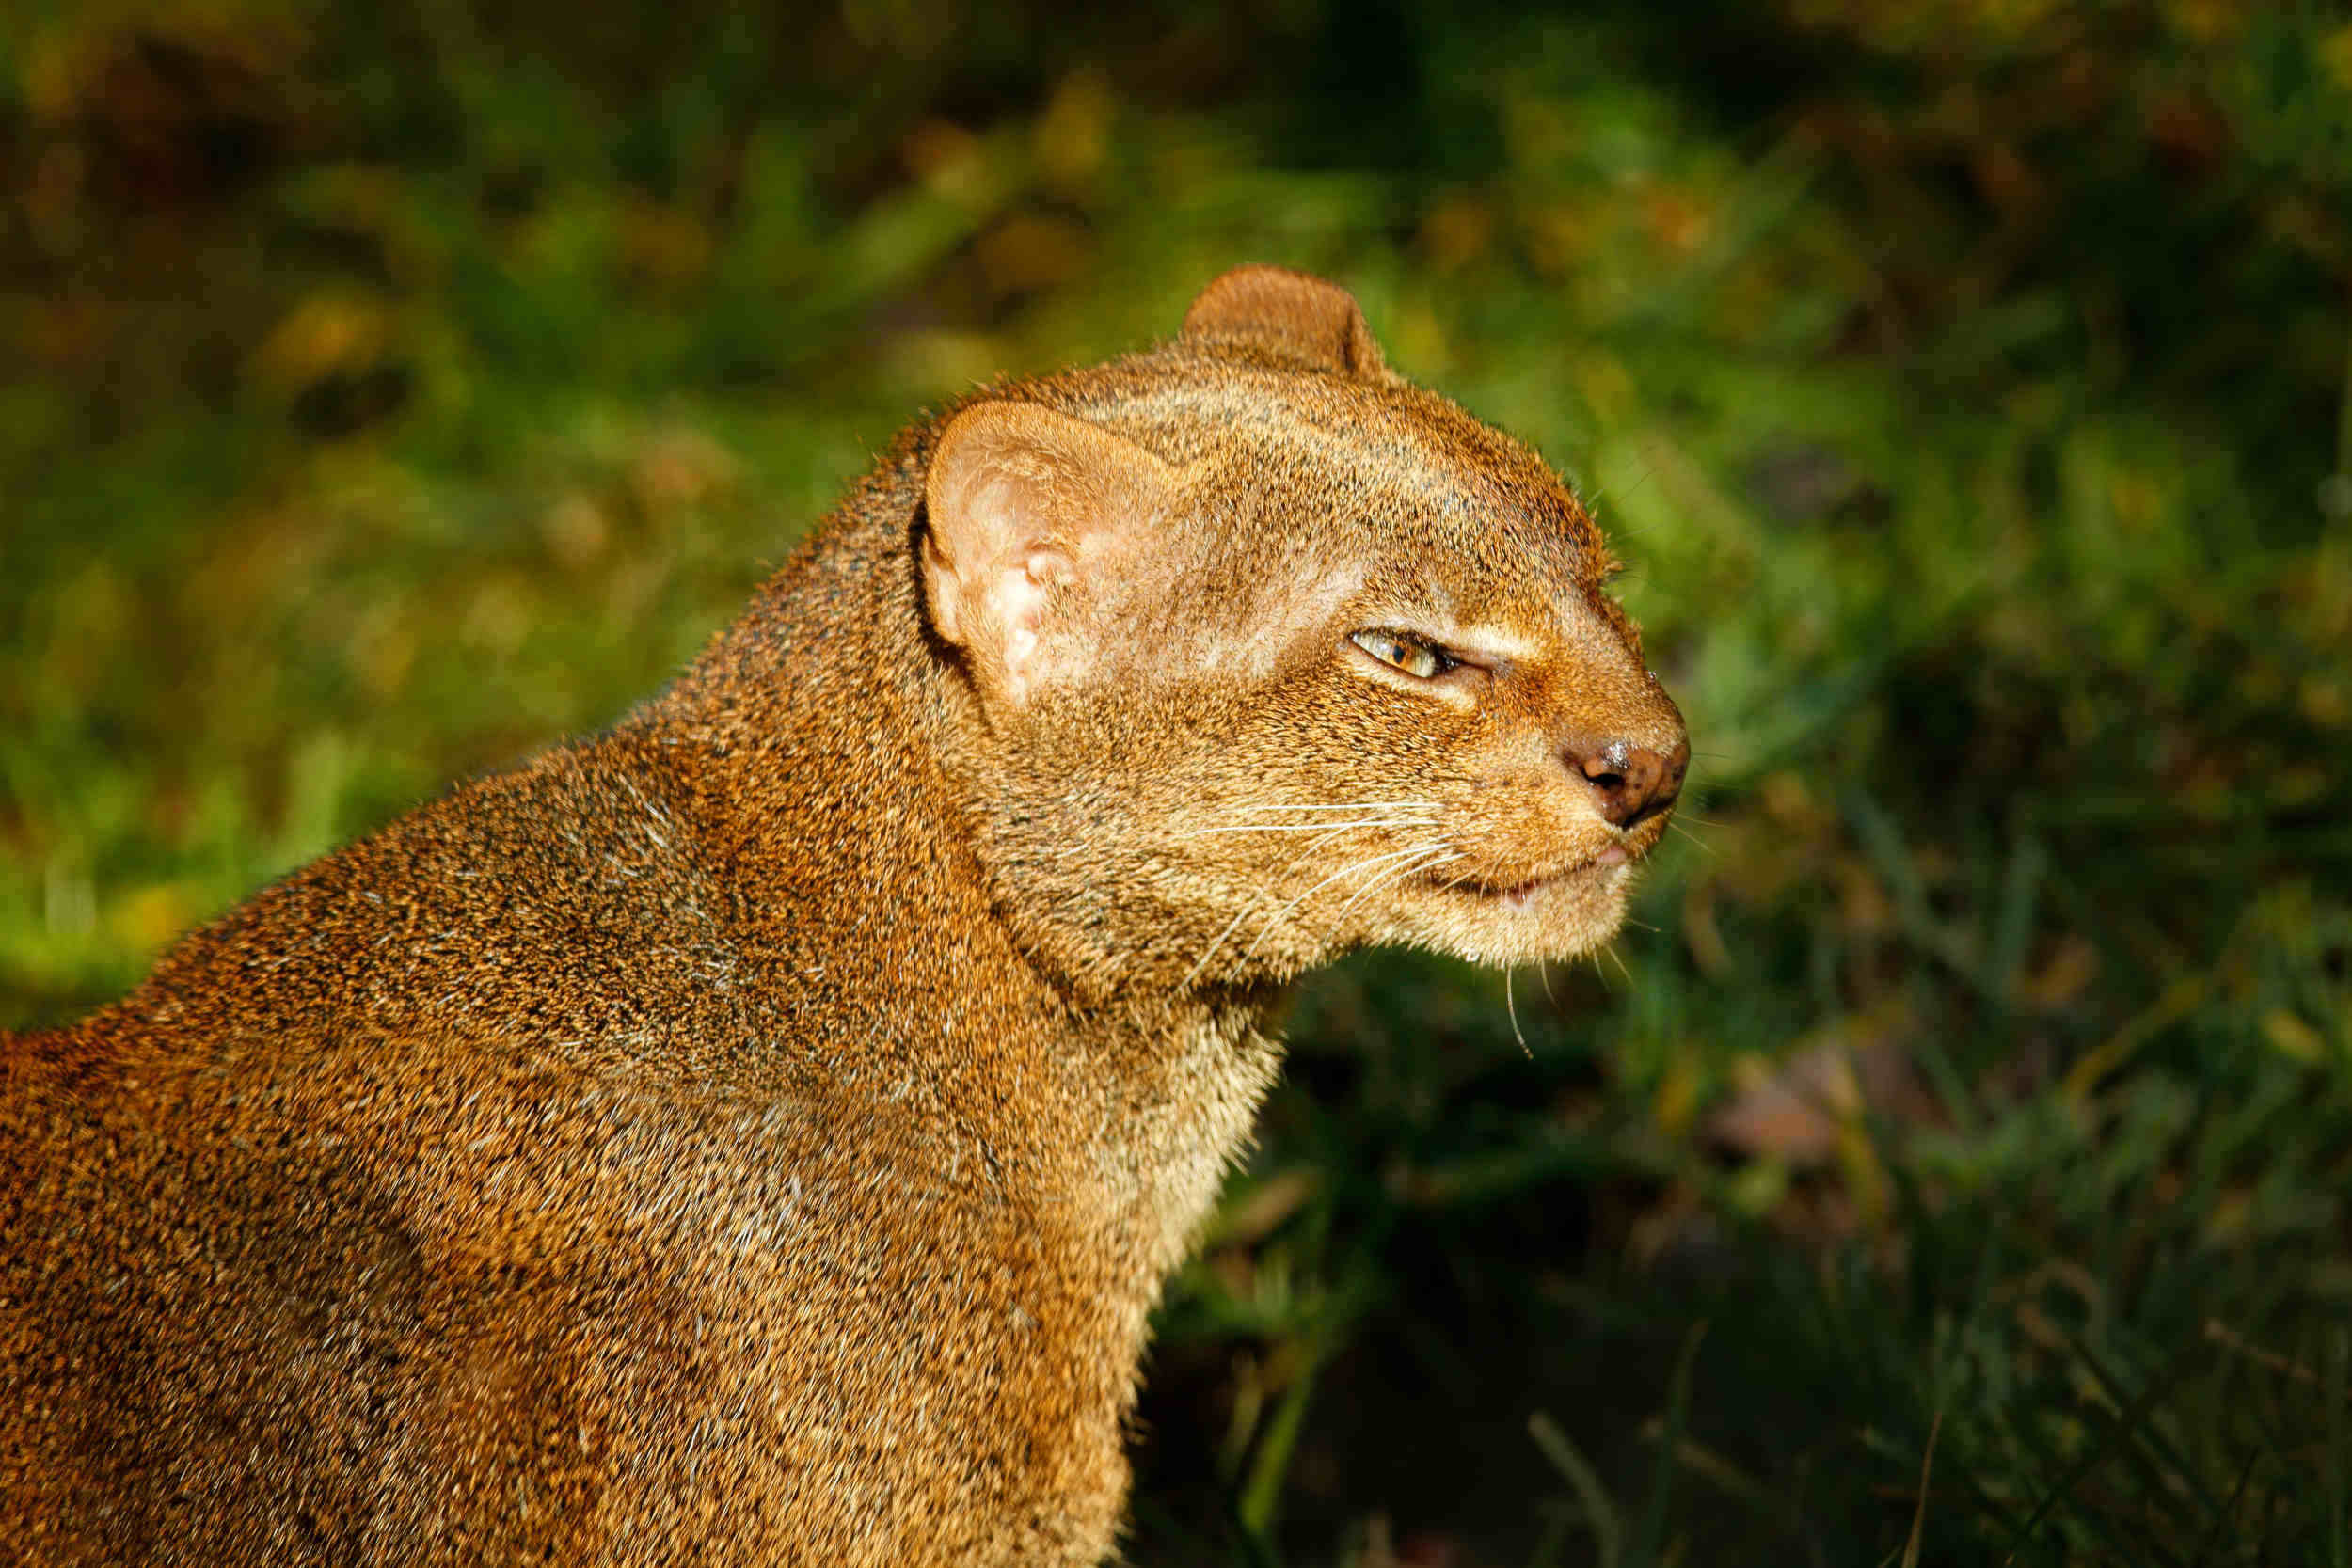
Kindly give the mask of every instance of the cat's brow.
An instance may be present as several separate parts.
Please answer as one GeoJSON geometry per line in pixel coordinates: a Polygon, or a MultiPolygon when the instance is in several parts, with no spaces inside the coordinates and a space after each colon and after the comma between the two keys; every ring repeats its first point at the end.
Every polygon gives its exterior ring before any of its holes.
{"type": "Polygon", "coordinates": [[[1520,632],[1486,624],[1464,631],[1447,644],[1463,653],[1502,660],[1524,660],[1540,649],[1540,641],[1520,632]]]}
{"type": "Polygon", "coordinates": [[[1501,598],[1481,594],[1470,596],[1485,601],[1466,610],[1455,588],[1432,574],[1417,575],[1397,604],[1403,623],[1394,629],[1417,632],[1453,652],[1499,660],[1526,660],[1553,645],[1564,629],[1592,611],[1580,591],[1568,588],[1516,594],[1501,598]]]}
{"type": "Polygon", "coordinates": [[[1539,650],[1545,640],[1490,618],[1460,619],[1451,612],[1453,598],[1435,583],[1424,583],[1420,598],[1432,613],[1414,619],[1422,623],[1397,628],[1422,633],[1448,650],[1484,659],[1513,660],[1526,658],[1539,650]]]}
{"type": "Polygon", "coordinates": [[[1593,591],[1587,588],[1579,586],[1557,590],[1553,594],[1552,605],[1561,625],[1567,626],[1589,620],[1596,613],[1593,591]]]}

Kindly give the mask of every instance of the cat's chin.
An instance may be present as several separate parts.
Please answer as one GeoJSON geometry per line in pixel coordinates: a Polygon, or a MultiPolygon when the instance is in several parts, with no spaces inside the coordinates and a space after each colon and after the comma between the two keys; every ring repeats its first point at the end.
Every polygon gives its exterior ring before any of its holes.
{"type": "Polygon", "coordinates": [[[1632,880],[1632,865],[1623,858],[1612,858],[1500,889],[1470,884],[1434,885],[1400,911],[1415,943],[1477,963],[1501,966],[1577,957],[1608,943],[1623,924],[1632,880]]]}

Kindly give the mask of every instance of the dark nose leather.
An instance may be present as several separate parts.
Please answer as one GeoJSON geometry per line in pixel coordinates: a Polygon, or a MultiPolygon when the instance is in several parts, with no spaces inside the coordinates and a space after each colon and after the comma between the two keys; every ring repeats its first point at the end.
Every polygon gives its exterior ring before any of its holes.
{"type": "Polygon", "coordinates": [[[1603,818],[1622,830],[1666,810],[1678,796],[1690,757],[1687,740],[1678,742],[1671,753],[1663,753],[1617,739],[1581,754],[1572,750],[1565,755],[1569,767],[1586,778],[1595,791],[1603,818]]]}

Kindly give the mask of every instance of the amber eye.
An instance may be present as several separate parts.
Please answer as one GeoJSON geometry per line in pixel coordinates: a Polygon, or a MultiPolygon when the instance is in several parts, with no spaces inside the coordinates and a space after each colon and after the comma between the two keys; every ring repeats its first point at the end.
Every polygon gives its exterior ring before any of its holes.
{"type": "Polygon", "coordinates": [[[1423,679],[1435,678],[1456,667],[1457,661],[1442,650],[1400,633],[1376,629],[1366,629],[1352,633],[1350,641],[1374,657],[1406,673],[1423,679]]]}

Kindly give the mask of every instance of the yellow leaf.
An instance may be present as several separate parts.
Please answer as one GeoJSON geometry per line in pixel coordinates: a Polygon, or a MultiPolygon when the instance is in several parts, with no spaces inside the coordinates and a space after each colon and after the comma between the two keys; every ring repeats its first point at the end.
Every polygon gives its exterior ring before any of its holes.
{"type": "Polygon", "coordinates": [[[158,948],[189,927],[199,913],[189,895],[191,890],[180,882],[151,883],[121,897],[108,912],[107,923],[111,935],[125,946],[147,952],[158,948]]]}
{"type": "Polygon", "coordinates": [[[1660,1131],[1671,1137],[1678,1137],[1689,1126],[1699,1102],[1703,1078],[1692,1052],[1678,1051],[1657,1089],[1653,1102],[1653,1113],[1660,1131]]]}
{"type": "Polygon", "coordinates": [[[2324,67],[2339,87],[2352,92],[2352,23],[2333,30],[2320,44],[2317,52],[2324,67]]]}
{"type": "Polygon", "coordinates": [[[2259,1025],[2265,1039],[2275,1050],[2299,1062],[2315,1065],[2327,1055],[2327,1042],[2316,1030],[2292,1010],[2279,1006],[2265,1013],[2259,1025]]]}

